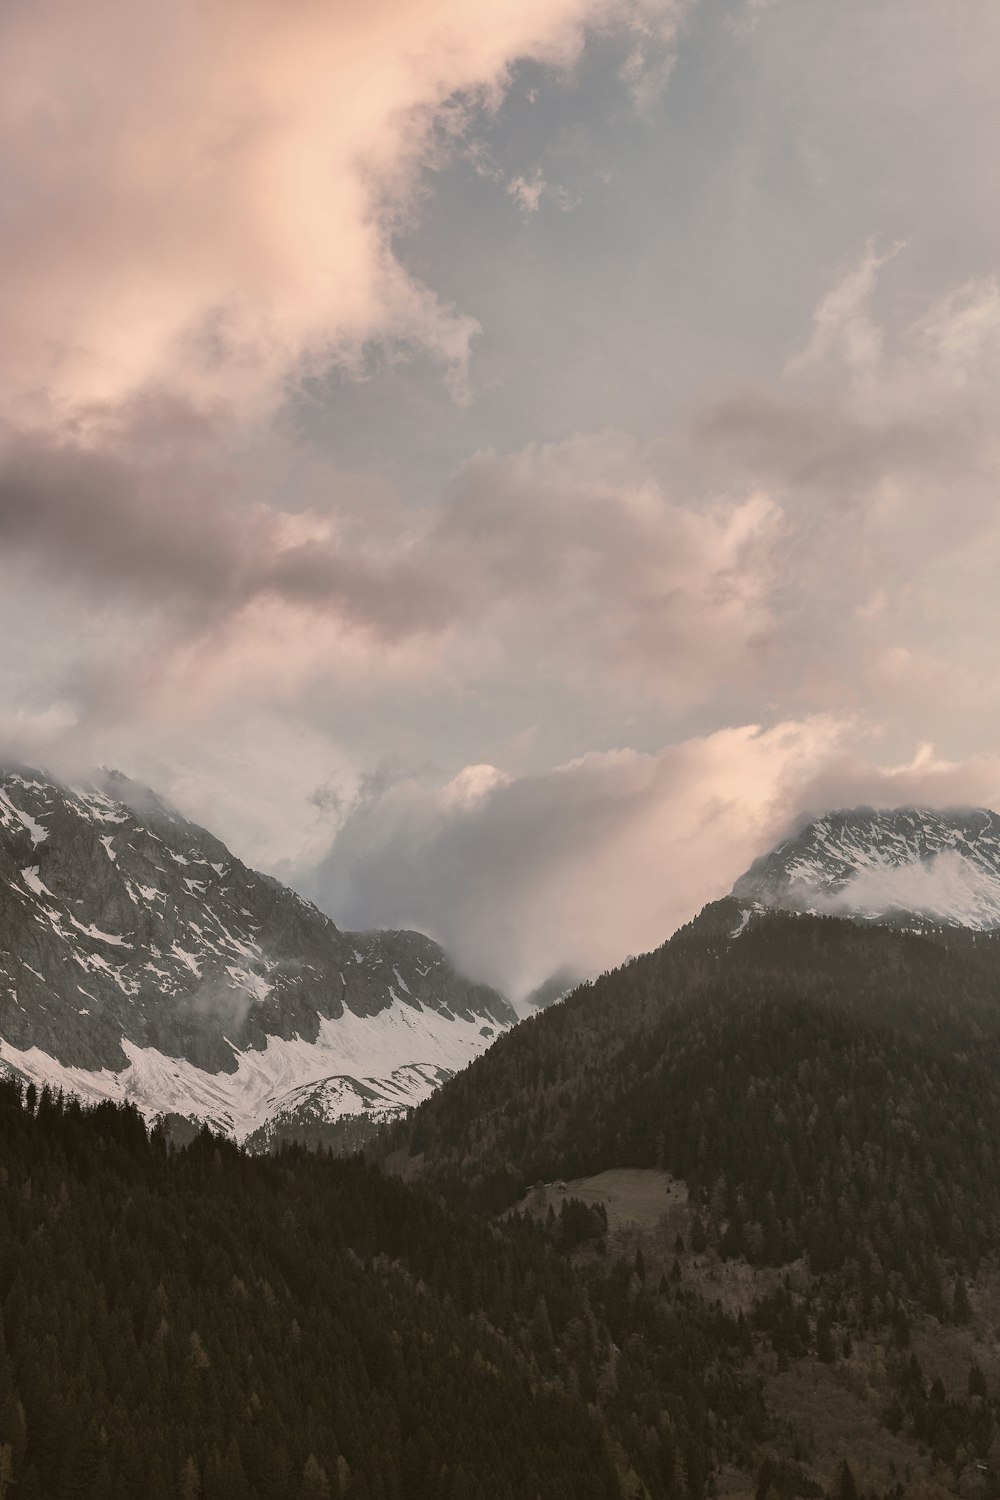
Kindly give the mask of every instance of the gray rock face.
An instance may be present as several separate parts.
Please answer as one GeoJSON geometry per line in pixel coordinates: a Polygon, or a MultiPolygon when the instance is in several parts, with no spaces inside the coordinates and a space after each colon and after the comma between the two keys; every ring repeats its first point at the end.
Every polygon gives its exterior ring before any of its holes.
{"type": "Polygon", "coordinates": [[[324,1024],[340,1022],[353,1039],[353,1058],[363,1066],[365,1027],[377,1037],[397,1018],[417,1050],[409,1062],[437,1066],[441,1060],[420,1051],[428,1027],[439,1038],[448,1022],[485,1043],[517,1018],[500,994],[459,977],[437,944],[415,932],[343,933],[329,917],[275,880],[249,869],[211,834],[187,821],[154,794],[112,771],[72,788],[27,767],[0,771],[0,1045],[8,1065],[35,1049],[62,1068],[116,1074],[128,1094],[139,1049],[189,1065],[203,1075],[236,1075],[261,1052],[280,1058],[282,1085],[316,1084],[309,1076],[309,1047],[323,1035],[328,1053],[338,1032],[324,1024]]]}
{"type": "Polygon", "coordinates": [[[911,808],[880,810],[863,807],[828,814],[809,823],[794,836],[755,862],[734,885],[732,895],[747,912],[756,906],[854,916],[875,920],[906,916],[921,921],[986,930],[1000,927],[1000,816],[987,809],[945,811],[911,808]]]}

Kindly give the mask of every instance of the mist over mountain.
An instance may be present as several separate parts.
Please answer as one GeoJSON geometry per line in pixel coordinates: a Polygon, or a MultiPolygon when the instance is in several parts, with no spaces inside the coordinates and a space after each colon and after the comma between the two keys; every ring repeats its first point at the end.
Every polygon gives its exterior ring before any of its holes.
{"type": "Polygon", "coordinates": [[[563,965],[537,987],[528,993],[520,1003],[520,1010],[525,1016],[543,1010],[563,999],[583,982],[583,977],[571,966],[563,965]]]}
{"type": "Polygon", "coordinates": [[[946,811],[907,807],[882,811],[863,807],[832,812],[810,822],[772,851],[760,857],[733,886],[732,895],[749,910],[756,906],[795,911],[809,911],[879,920],[905,918],[981,930],[1000,927],[1000,818],[987,808],[946,811]]]}

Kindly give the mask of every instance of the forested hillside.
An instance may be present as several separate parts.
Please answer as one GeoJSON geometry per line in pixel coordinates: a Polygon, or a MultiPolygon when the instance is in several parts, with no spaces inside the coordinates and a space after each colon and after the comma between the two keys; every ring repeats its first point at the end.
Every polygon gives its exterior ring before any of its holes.
{"type": "MultiPolygon", "coordinates": [[[[924,937],[862,924],[804,916],[763,914],[735,937],[728,904],[720,904],[658,951],[584,986],[562,1004],[515,1030],[417,1112],[385,1145],[394,1166],[493,1212],[518,1199],[535,1180],[583,1179],[611,1168],[661,1169],[686,1185],[683,1202],[638,1242],[648,1265],[744,1314],[753,1330],[745,1369],[763,1375],[768,1405],[784,1432],[781,1461],[811,1456],[815,1473],[830,1485],[837,1450],[887,1486],[919,1472],[943,1494],[996,1495],[1000,1490],[998,1245],[1000,1241],[1000,948],[992,935],[939,932],[924,937]],[[838,1437],[828,1429],[840,1402],[847,1414],[838,1437]],[[826,1390],[822,1410],[808,1391],[826,1390]]],[[[808,1494],[801,1474],[786,1493],[808,1494]]]]}
{"type": "Polygon", "coordinates": [[[996,1242],[1000,1228],[1000,1008],[995,939],[960,940],[957,950],[934,940],[831,919],[771,915],[757,920],[736,941],[720,937],[710,919],[682,932],[663,948],[585,986],[566,1002],[518,1028],[413,1115],[405,1139],[432,1178],[494,1210],[516,1200],[536,1178],[575,1177],[614,1166],[660,1166],[687,1182],[708,1241],[758,1264],[780,1265],[806,1254],[815,1271],[844,1270],[882,1294],[893,1275],[931,1311],[941,1306],[940,1256],[970,1270],[996,1242]]]}
{"type": "Polygon", "coordinates": [[[598,1253],[584,1274],[572,1268],[569,1252],[603,1233],[599,1216],[568,1212],[545,1228],[517,1217],[501,1226],[450,1210],[359,1163],[292,1150],[257,1159],[205,1131],[185,1149],[173,1150],[126,1105],[90,1109],[0,1084],[0,1476],[14,1477],[17,1500],[314,1500],[342,1496],[357,1500],[507,1500],[514,1496],[591,1500],[638,1494],[699,1498],[719,1460],[749,1463],[764,1420],[758,1392],[739,1378],[740,1322],[677,1288],[645,1286],[632,1265],[598,1253]]]}

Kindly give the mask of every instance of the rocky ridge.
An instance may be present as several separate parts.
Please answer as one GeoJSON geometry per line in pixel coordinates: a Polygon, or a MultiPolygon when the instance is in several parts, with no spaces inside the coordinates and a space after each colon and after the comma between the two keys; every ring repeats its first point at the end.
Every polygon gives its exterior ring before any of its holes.
{"type": "Polygon", "coordinates": [[[808,822],[794,835],[757,860],[733,886],[731,899],[740,906],[740,920],[745,923],[756,909],[774,909],[859,918],[918,929],[927,924],[987,931],[1000,928],[1000,816],[988,809],[933,810],[922,808],[877,809],[861,807],[832,812],[808,822]]]}
{"type": "Polygon", "coordinates": [[[175,1114],[263,1142],[278,1119],[287,1131],[303,1110],[310,1121],[351,1119],[356,1127],[402,1112],[489,1044],[517,1018],[500,994],[462,979],[437,944],[417,932],[342,933],[328,916],[280,883],[245,866],[217,838],[188,821],[153,793],[113,771],[73,786],[20,766],[0,772],[0,1062],[28,1078],[89,1097],[132,1098],[148,1114],[175,1114]]]}

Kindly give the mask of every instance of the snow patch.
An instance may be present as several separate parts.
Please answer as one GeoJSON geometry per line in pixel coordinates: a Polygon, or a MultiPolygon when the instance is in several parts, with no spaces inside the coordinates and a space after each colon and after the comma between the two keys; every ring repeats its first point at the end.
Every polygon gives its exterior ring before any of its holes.
{"type": "Polygon", "coordinates": [[[48,831],[26,812],[15,805],[5,791],[0,788],[0,806],[15,818],[26,830],[31,838],[32,844],[36,846],[48,838],[48,831]]]}
{"type": "Polygon", "coordinates": [[[228,965],[226,971],[234,982],[238,986],[249,996],[259,1002],[266,1000],[273,990],[273,986],[261,975],[255,971],[228,965]]]}
{"type": "Polygon", "coordinates": [[[35,894],[39,896],[47,896],[55,899],[39,877],[39,866],[33,866],[21,870],[21,877],[25,885],[35,894]]]}
{"type": "Polygon", "coordinates": [[[195,956],[183,949],[175,942],[170,949],[171,953],[188,967],[195,976],[201,978],[201,970],[195,956]]]}
{"type": "Polygon", "coordinates": [[[85,924],[79,921],[73,914],[69,913],[69,921],[80,931],[94,939],[116,946],[131,948],[132,944],[120,935],[107,933],[97,928],[95,924],[85,924]]]}

